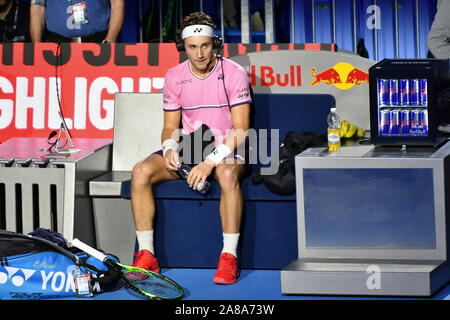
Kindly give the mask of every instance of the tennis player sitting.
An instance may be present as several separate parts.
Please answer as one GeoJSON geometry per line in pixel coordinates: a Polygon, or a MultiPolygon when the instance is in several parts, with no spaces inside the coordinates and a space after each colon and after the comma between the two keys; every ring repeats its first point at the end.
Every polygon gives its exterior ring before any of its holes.
{"type": "Polygon", "coordinates": [[[181,121],[183,133],[191,133],[203,125],[208,126],[214,135],[215,149],[191,170],[187,179],[189,186],[194,189],[210,176],[218,181],[221,190],[220,201],[220,214],[223,236],[223,249],[220,255],[217,269],[213,281],[218,284],[234,284],[239,276],[237,250],[243,206],[243,200],[239,182],[247,167],[235,154],[235,150],[245,141],[249,124],[251,96],[246,71],[239,65],[216,54],[222,47],[222,40],[213,33],[215,26],[211,17],[201,12],[197,12],[185,17],[180,28],[180,38],[177,44],[178,51],[186,50],[188,60],[168,70],[165,77],[163,105],[164,113],[164,123],[161,137],[162,150],[154,153],[133,167],[131,201],[139,249],[133,265],[139,267],[159,272],[160,268],[154,251],[153,234],[155,211],[155,202],[151,187],[160,181],[178,179],[177,166],[180,162],[178,153],[179,141],[177,134],[181,121]]]}

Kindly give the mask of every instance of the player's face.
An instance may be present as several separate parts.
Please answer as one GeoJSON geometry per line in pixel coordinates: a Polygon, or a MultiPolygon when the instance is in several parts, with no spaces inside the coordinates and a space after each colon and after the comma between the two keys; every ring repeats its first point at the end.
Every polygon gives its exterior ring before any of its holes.
{"type": "Polygon", "coordinates": [[[208,36],[192,36],[185,39],[184,42],[185,47],[187,56],[191,64],[191,68],[193,72],[200,76],[207,74],[214,66],[213,62],[215,58],[214,54],[213,45],[213,39],[208,36]]]}

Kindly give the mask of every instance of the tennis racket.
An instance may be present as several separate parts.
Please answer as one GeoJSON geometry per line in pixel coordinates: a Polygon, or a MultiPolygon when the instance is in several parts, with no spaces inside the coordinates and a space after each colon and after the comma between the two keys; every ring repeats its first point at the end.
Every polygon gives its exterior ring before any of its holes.
{"type": "Polygon", "coordinates": [[[77,239],[72,239],[72,246],[76,247],[105,263],[106,265],[119,271],[121,275],[121,279],[125,284],[128,287],[139,294],[149,299],[166,300],[171,300],[181,298],[183,295],[183,291],[182,287],[172,280],[160,274],[147,270],[119,263],[114,261],[104,254],[77,239]]]}

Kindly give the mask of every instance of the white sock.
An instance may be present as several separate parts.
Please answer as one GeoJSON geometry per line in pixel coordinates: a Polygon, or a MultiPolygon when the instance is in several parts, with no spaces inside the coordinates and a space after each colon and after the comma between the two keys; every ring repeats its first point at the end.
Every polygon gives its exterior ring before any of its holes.
{"type": "Polygon", "coordinates": [[[139,250],[147,250],[154,254],[153,234],[153,230],[149,230],[147,231],[136,231],[137,238],[138,242],[139,250]]]}
{"type": "Polygon", "coordinates": [[[224,245],[223,248],[222,253],[226,252],[231,254],[237,257],[237,249],[240,233],[236,233],[232,234],[223,233],[223,241],[224,245]]]}

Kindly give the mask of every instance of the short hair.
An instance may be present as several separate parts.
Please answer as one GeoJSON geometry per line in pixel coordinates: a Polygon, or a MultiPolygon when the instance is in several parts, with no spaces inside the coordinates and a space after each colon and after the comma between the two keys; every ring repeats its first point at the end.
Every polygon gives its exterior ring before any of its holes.
{"type": "Polygon", "coordinates": [[[193,25],[197,25],[197,24],[210,26],[214,29],[217,27],[214,23],[213,19],[207,14],[203,12],[194,12],[184,17],[184,18],[179,29],[179,35],[181,35],[182,30],[187,27],[193,25]]]}

